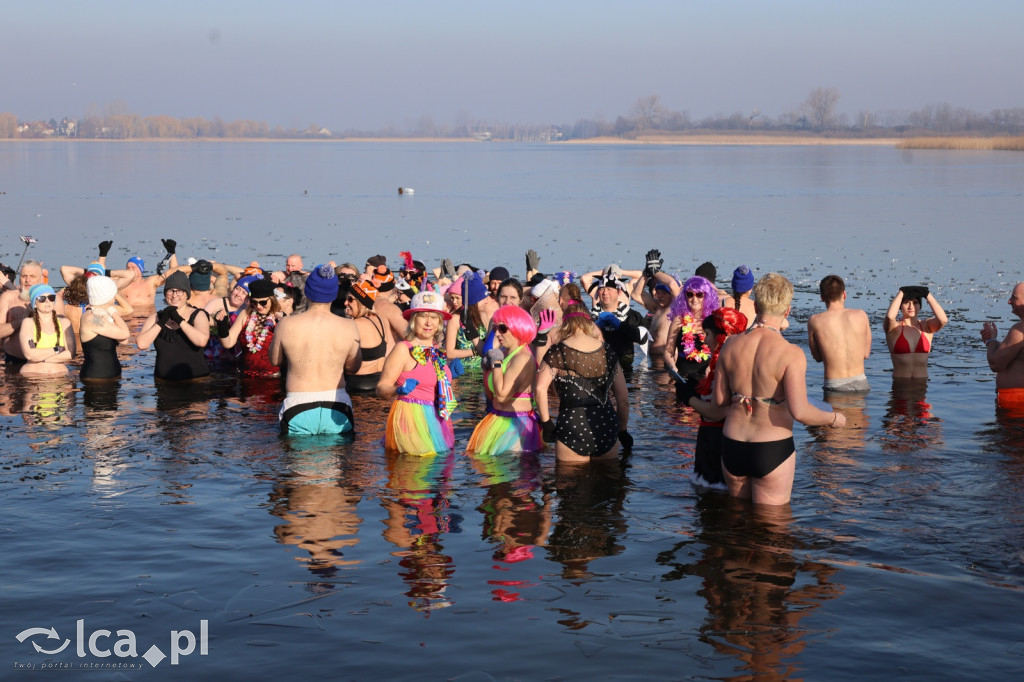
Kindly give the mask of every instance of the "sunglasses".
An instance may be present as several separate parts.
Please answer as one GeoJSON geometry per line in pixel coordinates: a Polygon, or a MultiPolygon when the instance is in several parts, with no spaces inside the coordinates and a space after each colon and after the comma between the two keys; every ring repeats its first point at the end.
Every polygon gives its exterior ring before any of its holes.
{"type": "Polygon", "coordinates": [[[353,282],[358,279],[358,275],[350,273],[343,273],[338,275],[338,278],[353,282]]]}
{"type": "Polygon", "coordinates": [[[509,329],[507,325],[503,324],[497,324],[495,327],[496,331],[502,334],[505,334],[509,332],[509,329]]]}
{"type": "Polygon", "coordinates": [[[704,292],[687,291],[685,296],[688,298],[692,297],[701,299],[704,298],[704,292]]]}
{"type": "Polygon", "coordinates": [[[46,294],[38,296],[35,300],[39,303],[46,301],[55,302],[56,298],[56,294],[46,294]]]}
{"type": "Polygon", "coordinates": [[[255,299],[250,298],[250,300],[253,304],[253,305],[261,307],[270,304],[271,298],[255,299]]]}

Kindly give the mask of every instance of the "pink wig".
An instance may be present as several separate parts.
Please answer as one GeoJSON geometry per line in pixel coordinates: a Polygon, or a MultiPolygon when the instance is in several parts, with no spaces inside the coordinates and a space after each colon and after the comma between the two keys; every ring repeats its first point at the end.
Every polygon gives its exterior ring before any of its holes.
{"type": "Polygon", "coordinates": [[[720,307],[717,290],[713,283],[701,276],[695,276],[688,279],[670,306],[669,318],[673,319],[690,313],[689,305],[686,299],[686,292],[704,292],[703,305],[703,312],[700,317],[701,321],[720,307]]]}
{"type": "Polygon", "coordinates": [[[507,305],[499,308],[492,316],[492,327],[503,323],[520,344],[528,344],[533,341],[536,336],[536,327],[531,315],[519,306],[507,305]]]}

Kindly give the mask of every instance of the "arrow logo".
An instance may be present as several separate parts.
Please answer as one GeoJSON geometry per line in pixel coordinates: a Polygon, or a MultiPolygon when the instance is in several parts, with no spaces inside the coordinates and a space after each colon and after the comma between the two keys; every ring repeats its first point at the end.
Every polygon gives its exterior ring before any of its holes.
{"type": "Polygon", "coordinates": [[[49,639],[60,639],[54,627],[48,629],[42,628],[30,628],[23,631],[16,636],[16,637],[19,642],[23,642],[28,638],[37,634],[46,634],[49,639]]]}
{"type": "MultiPolygon", "coordinates": [[[[23,642],[28,638],[38,634],[43,634],[47,635],[47,639],[60,639],[54,627],[48,629],[42,628],[29,628],[19,633],[16,638],[19,642],[23,642]]],[[[49,655],[60,653],[70,644],[70,640],[65,640],[64,644],[57,649],[50,651],[44,649],[34,642],[32,642],[33,646],[37,652],[49,655]]]]}

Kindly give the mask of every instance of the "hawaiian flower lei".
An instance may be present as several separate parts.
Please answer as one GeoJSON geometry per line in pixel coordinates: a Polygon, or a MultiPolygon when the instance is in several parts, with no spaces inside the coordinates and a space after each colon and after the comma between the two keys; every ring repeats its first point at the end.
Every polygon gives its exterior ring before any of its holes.
{"type": "Polygon", "coordinates": [[[699,362],[703,362],[709,359],[711,354],[711,350],[705,342],[706,335],[701,331],[695,333],[694,329],[700,322],[690,314],[685,314],[682,319],[682,341],[681,346],[686,360],[699,362]]]}
{"type": "Polygon", "coordinates": [[[270,316],[264,317],[260,320],[258,315],[250,314],[247,321],[244,334],[248,350],[252,353],[257,353],[262,348],[269,333],[274,324],[270,323],[270,316]],[[259,333],[254,335],[254,330],[258,325],[260,328],[259,333]]]}

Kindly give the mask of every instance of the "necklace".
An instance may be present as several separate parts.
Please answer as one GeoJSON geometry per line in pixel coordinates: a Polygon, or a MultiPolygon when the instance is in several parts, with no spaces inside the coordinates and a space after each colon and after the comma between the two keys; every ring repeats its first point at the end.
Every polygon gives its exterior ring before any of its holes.
{"type": "Polygon", "coordinates": [[[682,333],[681,345],[686,361],[703,362],[709,359],[711,354],[710,349],[705,342],[706,336],[702,329],[698,330],[696,329],[701,323],[689,313],[683,316],[681,329],[682,333]]]}
{"type": "Polygon", "coordinates": [[[248,350],[254,354],[260,351],[264,345],[266,339],[270,332],[272,325],[267,325],[268,315],[250,315],[247,321],[244,333],[248,350]],[[259,328],[259,333],[255,332],[257,325],[259,328]]]}

